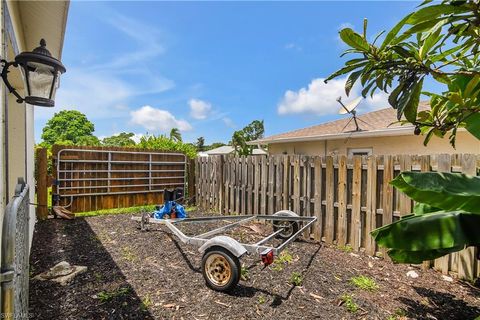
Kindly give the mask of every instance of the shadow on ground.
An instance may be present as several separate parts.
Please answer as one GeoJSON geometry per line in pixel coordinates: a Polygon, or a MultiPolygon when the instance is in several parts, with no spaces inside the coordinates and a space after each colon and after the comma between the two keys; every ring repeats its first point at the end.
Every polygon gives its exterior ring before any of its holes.
{"type": "Polygon", "coordinates": [[[85,219],[78,218],[70,221],[64,220],[50,220],[37,223],[35,228],[31,258],[31,277],[47,270],[58,262],[65,261],[75,265],[88,266],[87,272],[78,276],[69,284],[63,287],[51,281],[41,281],[30,279],[30,311],[35,319],[153,319],[108,252],[102,245],[102,240],[93,231],[85,219]]]}
{"type": "Polygon", "coordinates": [[[417,319],[442,319],[459,320],[474,319],[480,315],[480,308],[469,305],[464,301],[456,298],[454,295],[420,287],[413,287],[416,292],[422,297],[422,300],[418,301],[403,297],[398,298],[406,307],[407,316],[417,319]]]}

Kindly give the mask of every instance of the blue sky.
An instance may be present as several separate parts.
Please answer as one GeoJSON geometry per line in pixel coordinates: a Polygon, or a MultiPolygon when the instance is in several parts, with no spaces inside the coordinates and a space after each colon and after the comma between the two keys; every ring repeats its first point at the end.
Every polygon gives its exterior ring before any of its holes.
{"type": "MultiPolygon", "coordinates": [[[[300,2],[74,2],[70,6],[62,60],[68,69],[62,78],[54,109],[36,108],[36,140],[40,141],[41,130],[48,119],[60,109],[75,109],[84,113],[95,125],[95,135],[102,137],[125,131],[138,134],[153,133],[167,133],[173,126],[181,129],[184,140],[193,142],[200,136],[205,137],[207,143],[228,141],[233,133],[255,119],[265,119],[266,136],[308,126],[338,118],[335,98],[343,93],[343,79],[324,85],[322,79],[340,67],[345,59],[338,57],[345,48],[338,37],[338,30],[346,25],[361,30],[364,16],[369,19],[369,32],[372,36],[379,31],[389,28],[419,4],[415,2],[372,1],[300,2]]],[[[386,106],[385,95],[380,94],[372,100],[362,102],[358,111],[363,112],[386,106]]],[[[358,87],[349,99],[353,99],[358,92],[358,87]]]]}

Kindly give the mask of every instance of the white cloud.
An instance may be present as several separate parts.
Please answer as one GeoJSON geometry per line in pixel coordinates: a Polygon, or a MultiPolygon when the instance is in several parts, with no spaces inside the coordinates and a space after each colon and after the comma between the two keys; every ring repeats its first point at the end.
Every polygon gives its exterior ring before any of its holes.
{"type": "Polygon", "coordinates": [[[198,99],[190,99],[189,102],[190,110],[190,114],[192,118],[200,120],[205,119],[206,119],[210,112],[211,112],[212,106],[211,104],[205,101],[198,99]]]}
{"type": "MultiPolygon", "coordinates": [[[[312,114],[319,115],[336,114],[339,109],[339,105],[336,99],[341,96],[345,96],[345,84],[347,77],[330,80],[326,85],[323,78],[317,78],[311,81],[307,87],[302,88],[297,91],[287,90],[277,108],[279,115],[296,114],[312,114]]],[[[358,111],[371,111],[377,109],[388,107],[387,99],[388,95],[382,92],[374,95],[372,99],[369,95],[361,104],[358,111]]],[[[352,89],[348,98],[343,100],[347,102],[360,96],[361,92],[361,87],[357,84],[352,89]]]]}
{"type": "Polygon", "coordinates": [[[44,108],[36,113],[36,119],[43,121],[51,117],[53,113],[63,109],[76,109],[86,114],[88,118],[92,120],[102,118],[128,116],[128,105],[131,99],[140,95],[160,93],[172,89],[175,85],[173,81],[164,77],[156,71],[150,70],[145,62],[154,59],[166,51],[161,41],[163,39],[161,31],[134,19],[109,11],[109,18],[104,20],[109,26],[123,35],[123,39],[132,43],[131,50],[116,52],[115,56],[105,62],[100,59],[93,59],[88,66],[80,65],[69,67],[66,74],[61,77],[61,84],[56,97],[56,106],[55,110],[44,108]],[[132,77],[139,81],[131,81],[132,77]]]}
{"type": "Polygon", "coordinates": [[[302,49],[303,48],[299,45],[295,43],[292,42],[290,43],[285,44],[284,49],[290,50],[294,50],[301,51],[302,49]]]}
{"type": "Polygon", "coordinates": [[[173,128],[177,128],[181,131],[187,131],[192,129],[192,126],[186,121],[182,119],[176,119],[168,110],[157,109],[150,106],[146,105],[137,110],[130,112],[131,118],[131,122],[134,124],[140,125],[149,130],[154,132],[159,131],[167,132],[173,128]]]}
{"type": "Polygon", "coordinates": [[[235,128],[236,126],[232,119],[228,117],[223,117],[222,120],[227,127],[231,128],[235,128]]]}

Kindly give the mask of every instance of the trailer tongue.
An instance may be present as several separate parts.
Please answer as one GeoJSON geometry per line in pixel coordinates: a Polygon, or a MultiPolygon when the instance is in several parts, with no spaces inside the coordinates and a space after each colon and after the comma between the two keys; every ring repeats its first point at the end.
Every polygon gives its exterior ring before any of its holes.
{"type": "Polygon", "coordinates": [[[283,210],[271,215],[254,215],[222,216],[176,219],[156,219],[145,213],[140,217],[132,217],[132,220],[139,222],[139,228],[143,231],[148,230],[150,223],[163,224],[184,243],[199,247],[198,251],[202,254],[202,272],[208,287],[217,291],[228,291],[234,288],[240,279],[241,271],[240,258],[246,254],[259,254],[261,259],[265,266],[273,263],[275,257],[300,235],[307,228],[316,221],[316,217],[302,217],[289,210],[283,210]],[[252,221],[271,221],[273,225],[273,232],[254,244],[241,243],[231,237],[220,234],[252,221]],[[196,236],[187,236],[176,226],[182,223],[205,223],[226,220],[239,220],[196,236]],[[283,240],[279,246],[269,246],[265,244],[274,238],[278,238],[283,240]]]}

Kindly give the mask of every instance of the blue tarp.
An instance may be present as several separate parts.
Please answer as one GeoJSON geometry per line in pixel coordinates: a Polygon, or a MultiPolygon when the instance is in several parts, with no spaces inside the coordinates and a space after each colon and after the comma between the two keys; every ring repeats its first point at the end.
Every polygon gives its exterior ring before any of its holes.
{"type": "Polygon", "coordinates": [[[164,219],[165,215],[170,215],[172,211],[172,208],[174,208],[176,214],[176,218],[186,218],[187,216],[186,212],[183,206],[179,204],[178,204],[174,201],[167,201],[164,205],[157,210],[155,210],[153,214],[155,219],[164,219]]]}

